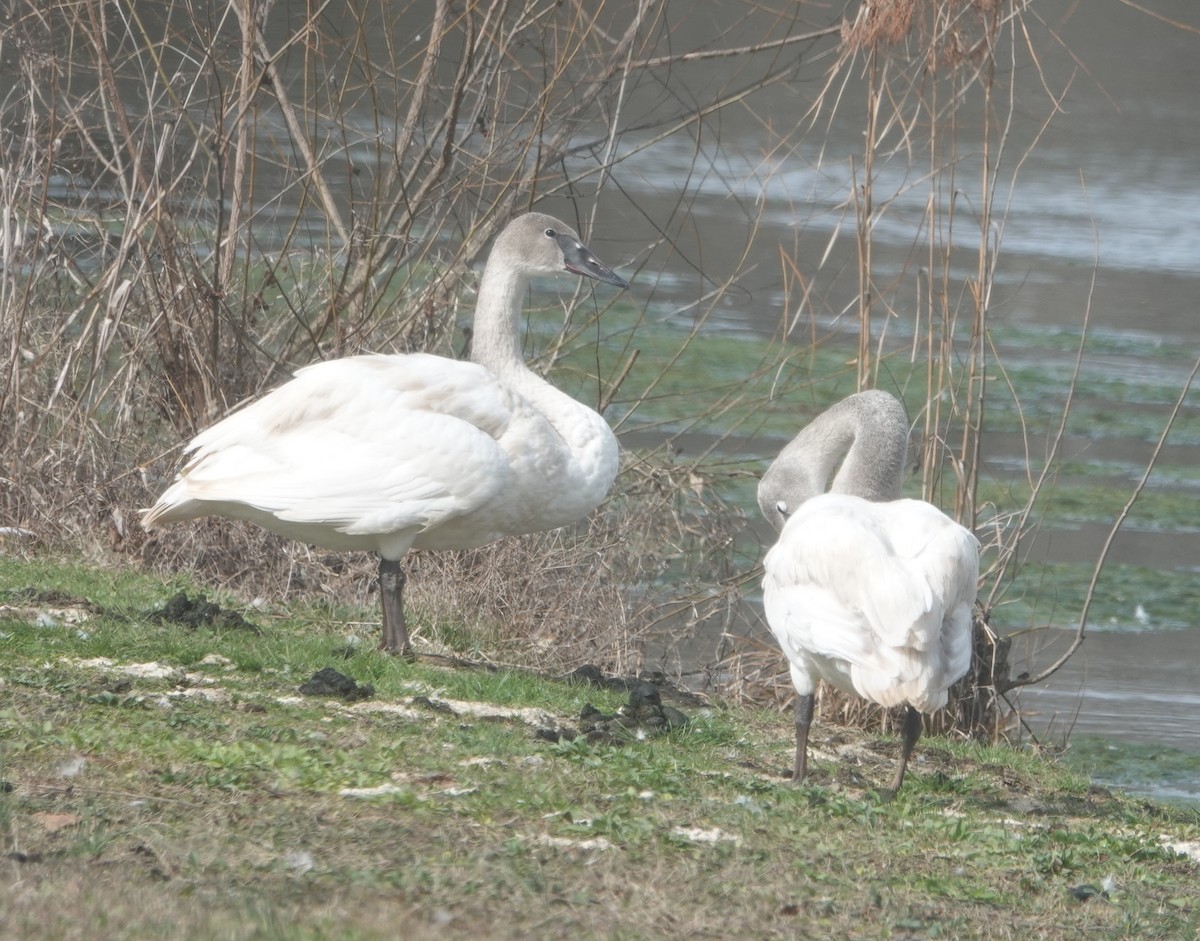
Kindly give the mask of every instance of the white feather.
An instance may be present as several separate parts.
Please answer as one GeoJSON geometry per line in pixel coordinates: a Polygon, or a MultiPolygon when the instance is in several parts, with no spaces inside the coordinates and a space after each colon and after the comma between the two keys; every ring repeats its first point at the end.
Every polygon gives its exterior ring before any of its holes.
{"type": "MultiPolygon", "coordinates": [[[[973,534],[927,502],[899,498],[907,447],[907,417],[895,397],[876,391],[851,396],[818,416],[782,452],[761,480],[757,498],[764,515],[780,529],[778,540],[764,559],[764,604],[767,621],[787,658],[798,697],[811,697],[819,680],[886,707],[905,705],[928,713],[946,705],[949,687],[969,670],[972,647],[972,610],[977,590],[979,545],[973,534]]],[[[807,721],[798,719],[796,780],[803,776],[807,721]]],[[[904,752],[894,786],[898,787],[918,725],[904,752]]]]}
{"type": "Polygon", "coordinates": [[[764,601],[768,623],[798,674],[807,679],[797,693],[812,693],[817,678],[887,707],[908,703],[925,713],[945,705],[947,689],[969,668],[971,611],[977,576],[977,543],[972,535],[929,504],[911,499],[879,504],[846,494],[827,494],[809,499],[791,516],[765,560],[764,601]]]}

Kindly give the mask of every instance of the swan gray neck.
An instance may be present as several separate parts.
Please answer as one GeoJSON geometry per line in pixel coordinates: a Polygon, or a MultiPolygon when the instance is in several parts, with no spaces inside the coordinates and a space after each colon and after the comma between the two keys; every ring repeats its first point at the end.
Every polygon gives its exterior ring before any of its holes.
{"type": "Polygon", "coordinates": [[[531,279],[531,275],[508,263],[506,255],[497,245],[487,263],[480,285],[473,327],[470,358],[498,375],[510,375],[514,370],[527,371],[521,352],[519,323],[522,307],[522,299],[531,279]]]}
{"type": "Polygon", "coordinates": [[[889,393],[873,390],[849,396],[819,415],[786,446],[764,474],[757,493],[759,506],[765,517],[778,528],[806,500],[825,492],[853,494],[875,502],[899,499],[907,454],[908,420],[902,403],[889,393]]]}

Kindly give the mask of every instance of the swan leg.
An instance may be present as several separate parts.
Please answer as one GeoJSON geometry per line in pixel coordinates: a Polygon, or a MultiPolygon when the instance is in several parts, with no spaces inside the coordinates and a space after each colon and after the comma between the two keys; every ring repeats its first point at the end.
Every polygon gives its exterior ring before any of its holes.
{"type": "Polygon", "coordinates": [[[891,786],[892,792],[898,792],[903,782],[908,761],[922,730],[922,716],[918,710],[909,705],[904,719],[902,745],[900,762],[891,786]]]}
{"type": "Polygon", "coordinates": [[[814,694],[797,696],[795,703],[795,718],[796,740],[795,762],[792,779],[793,783],[800,783],[806,775],[807,757],[807,742],[812,720],[814,708],[814,694]]]}
{"type": "Polygon", "coordinates": [[[402,599],[403,588],[406,580],[403,569],[399,561],[388,560],[381,557],[379,567],[379,583],[382,608],[382,641],[380,649],[392,653],[398,653],[406,659],[413,660],[414,656],[405,621],[402,599]]]}

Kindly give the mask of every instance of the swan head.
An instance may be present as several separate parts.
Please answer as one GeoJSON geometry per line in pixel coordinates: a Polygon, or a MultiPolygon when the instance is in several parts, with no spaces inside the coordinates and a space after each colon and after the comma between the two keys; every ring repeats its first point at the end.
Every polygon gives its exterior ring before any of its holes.
{"type": "Polygon", "coordinates": [[[810,496],[814,494],[812,484],[785,469],[772,466],[760,482],[757,492],[757,502],[764,517],[776,531],[781,531],[796,508],[810,496]]]}
{"type": "Polygon", "coordinates": [[[572,228],[554,217],[541,213],[529,213],[519,217],[509,224],[498,239],[493,253],[501,251],[510,264],[522,269],[531,275],[570,273],[624,288],[629,284],[594,255],[572,228]]]}
{"type": "Polygon", "coordinates": [[[900,498],[908,443],[908,422],[903,403],[891,394],[880,390],[869,390],[848,396],[813,419],[779,454],[766,471],[757,489],[757,501],[764,516],[778,531],[805,501],[825,492],[849,493],[872,501],[888,501],[900,498]]]}
{"type": "Polygon", "coordinates": [[[628,283],[597,258],[581,241],[578,236],[568,230],[563,232],[550,225],[542,234],[556,242],[562,253],[562,263],[566,270],[577,275],[587,277],[623,288],[628,287],[628,283]]]}

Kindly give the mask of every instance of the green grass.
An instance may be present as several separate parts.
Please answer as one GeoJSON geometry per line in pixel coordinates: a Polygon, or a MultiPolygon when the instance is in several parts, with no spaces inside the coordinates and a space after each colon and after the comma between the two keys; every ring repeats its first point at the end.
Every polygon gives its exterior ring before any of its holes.
{"type": "Polygon", "coordinates": [[[131,939],[305,939],[578,937],[1189,938],[1200,928],[1198,864],[1164,850],[1159,839],[1200,840],[1198,813],[1131,800],[1090,787],[1078,774],[1025,751],[923,738],[905,790],[890,803],[876,789],[890,778],[896,741],[817,722],[811,783],[794,789],[783,778],[793,747],[788,716],[719,704],[681,704],[691,723],[666,735],[552,741],[544,730],[574,728],[584,702],[615,712],[625,695],[516,671],[455,668],[428,657],[413,665],[345,644],[343,628],[316,610],[242,612],[261,632],[180,628],[154,616],[185,580],[171,586],[127,571],[4,557],[0,565],[0,707],[0,935],[37,941],[96,934],[131,939]],[[375,696],[359,704],[298,695],[299,684],[325,665],[375,687],[375,696]],[[73,600],[87,602],[87,620],[28,619],[73,600]],[[1080,902],[1072,891],[1090,884],[1108,895],[1080,902]]]}

